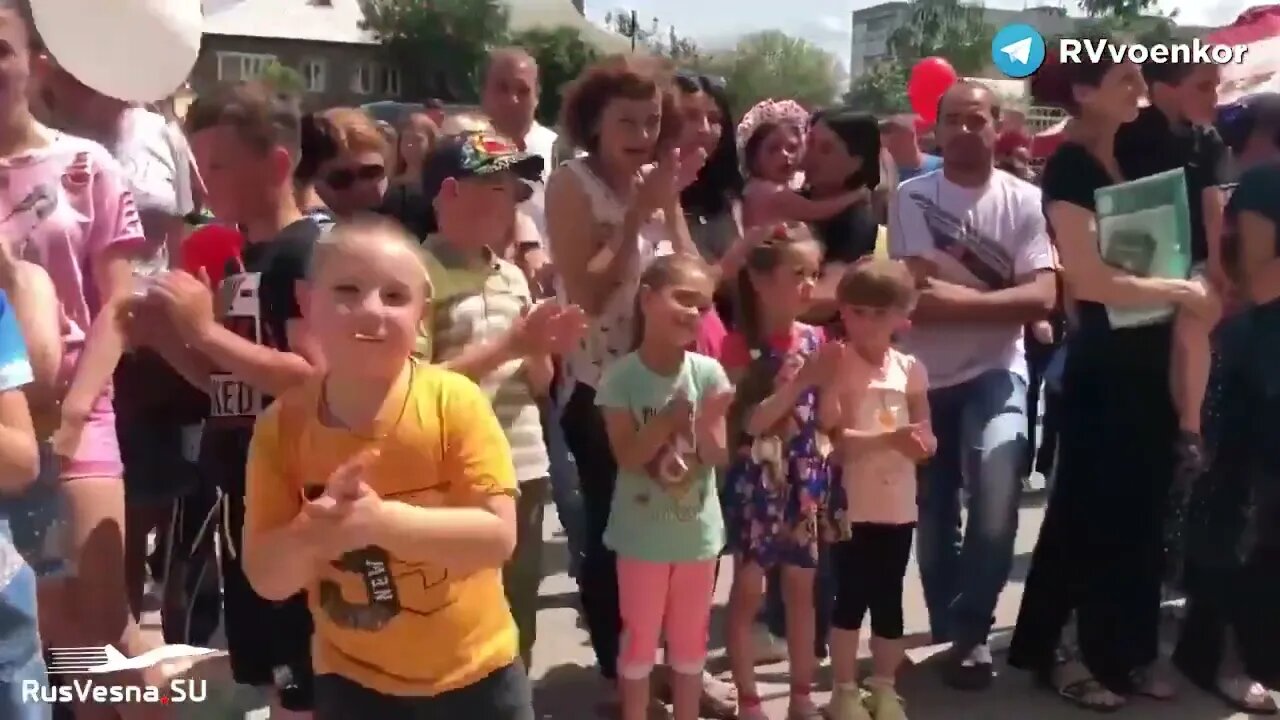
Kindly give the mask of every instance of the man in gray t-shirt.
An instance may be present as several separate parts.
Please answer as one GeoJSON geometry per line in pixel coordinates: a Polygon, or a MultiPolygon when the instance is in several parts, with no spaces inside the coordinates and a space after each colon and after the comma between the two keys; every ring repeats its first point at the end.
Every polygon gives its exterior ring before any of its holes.
{"type": "Polygon", "coordinates": [[[1037,188],[993,167],[997,112],[991,92],[981,85],[960,82],[942,98],[937,134],[945,158],[942,170],[902,182],[894,200],[889,232],[891,256],[906,260],[920,280],[921,296],[911,330],[903,336],[903,348],[921,360],[929,372],[931,417],[939,452],[921,471],[917,550],[934,642],[953,642],[946,675],[951,684],[968,689],[986,688],[992,680],[992,662],[987,643],[996,604],[1012,566],[1027,430],[1026,404],[1027,368],[1023,345],[1023,326],[1047,316],[1055,302],[1054,264],[1037,188]],[[967,493],[969,525],[962,540],[960,531],[962,488],[967,493]]]}

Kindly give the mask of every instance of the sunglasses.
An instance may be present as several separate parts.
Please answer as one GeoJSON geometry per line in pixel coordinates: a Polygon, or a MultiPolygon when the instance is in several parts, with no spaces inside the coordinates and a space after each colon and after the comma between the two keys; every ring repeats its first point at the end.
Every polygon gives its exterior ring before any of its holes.
{"type": "Polygon", "coordinates": [[[339,168],[328,173],[325,177],[325,184],[331,188],[339,191],[348,189],[358,181],[379,181],[385,177],[386,170],[383,164],[367,164],[352,168],[339,168]]]}

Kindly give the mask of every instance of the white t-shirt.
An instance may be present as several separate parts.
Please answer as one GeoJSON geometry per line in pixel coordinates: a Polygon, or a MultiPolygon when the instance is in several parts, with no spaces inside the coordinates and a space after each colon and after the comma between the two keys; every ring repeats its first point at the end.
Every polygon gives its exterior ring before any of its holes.
{"type": "MultiPolygon", "coordinates": [[[[890,253],[895,258],[923,257],[937,264],[940,280],[982,290],[996,290],[1013,286],[1037,271],[1055,267],[1041,205],[1040,189],[998,169],[983,188],[969,188],[953,184],[938,170],[907,180],[896,189],[889,231],[890,253]]],[[[931,389],[961,384],[991,370],[1005,369],[1027,379],[1022,324],[948,322],[917,325],[904,336],[904,350],[920,359],[928,370],[931,389]]]]}
{"type": "Polygon", "coordinates": [[[545,185],[554,166],[554,148],[558,138],[557,133],[535,121],[531,129],[524,139],[526,151],[542,157],[544,163],[541,181],[535,185],[533,195],[519,206],[519,210],[531,219],[537,229],[540,238],[546,237],[545,217],[545,185]]]}
{"type": "Polygon", "coordinates": [[[164,117],[147,109],[134,107],[126,110],[122,119],[122,133],[114,154],[121,164],[140,215],[155,262],[161,267],[166,264],[164,228],[169,225],[165,220],[184,216],[193,210],[190,151],[180,131],[170,126],[164,117]]]}

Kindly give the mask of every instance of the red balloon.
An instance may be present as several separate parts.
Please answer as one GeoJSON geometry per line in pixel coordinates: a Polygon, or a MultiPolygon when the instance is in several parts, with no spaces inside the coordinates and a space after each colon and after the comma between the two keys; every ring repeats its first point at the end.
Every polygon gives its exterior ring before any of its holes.
{"type": "Polygon", "coordinates": [[[916,63],[911,71],[906,91],[912,108],[922,119],[929,123],[935,122],[937,115],[937,102],[946,91],[958,78],[958,74],[948,61],[940,57],[927,57],[916,63]]]}

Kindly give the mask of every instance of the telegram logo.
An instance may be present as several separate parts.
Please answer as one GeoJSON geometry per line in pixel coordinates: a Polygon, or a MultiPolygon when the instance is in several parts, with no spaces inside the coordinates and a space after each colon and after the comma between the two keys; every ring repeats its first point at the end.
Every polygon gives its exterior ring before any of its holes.
{"type": "Polygon", "coordinates": [[[997,32],[992,41],[992,54],[994,65],[1003,73],[1012,78],[1024,78],[1035,72],[1044,62],[1046,51],[1044,39],[1035,28],[1024,24],[1007,25],[997,32]]]}

